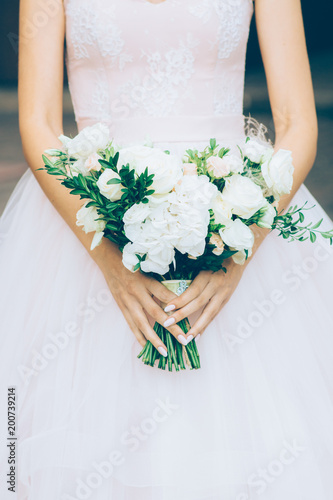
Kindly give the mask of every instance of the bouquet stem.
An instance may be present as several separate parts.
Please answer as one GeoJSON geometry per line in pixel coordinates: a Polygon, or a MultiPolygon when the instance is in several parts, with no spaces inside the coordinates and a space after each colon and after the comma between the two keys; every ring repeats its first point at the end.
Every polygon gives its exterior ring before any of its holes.
{"type": "MultiPolygon", "coordinates": [[[[166,329],[163,326],[156,322],[154,326],[154,330],[159,337],[166,346],[168,353],[167,357],[162,356],[149,340],[138,356],[145,364],[153,367],[157,361],[157,367],[164,370],[168,364],[168,370],[173,371],[173,365],[176,371],[187,369],[186,366],[192,369],[200,369],[200,358],[196,343],[194,339],[185,346],[179,343],[177,339],[166,329]]],[[[190,281],[179,280],[171,280],[162,282],[167,288],[179,295],[186,289],[190,281]]],[[[179,326],[186,335],[191,326],[187,317],[178,323],[179,326]]]]}

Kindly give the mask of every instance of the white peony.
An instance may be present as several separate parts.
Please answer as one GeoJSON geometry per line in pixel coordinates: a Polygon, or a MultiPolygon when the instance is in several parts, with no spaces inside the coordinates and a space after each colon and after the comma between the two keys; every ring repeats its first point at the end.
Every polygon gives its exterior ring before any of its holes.
{"type": "Polygon", "coordinates": [[[274,151],[272,146],[268,144],[263,144],[254,138],[250,138],[245,144],[242,149],[243,155],[247,157],[251,162],[256,163],[262,163],[268,160],[272,157],[274,151]]]}
{"type": "Polygon", "coordinates": [[[120,179],[119,175],[111,169],[107,168],[100,176],[96,184],[100,191],[102,195],[109,199],[111,201],[116,201],[120,199],[123,194],[121,190],[124,187],[119,183],[114,183],[108,184],[108,181],[112,179],[120,179]]]}
{"type": "Polygon", "coordinates": [[[148,204],[140,203],[139,204],[135,204],[126,211],[123,218],[123,221],[125,225],[134,224],[140,224],[148,217],[151,212],[151,208],[148,204]]]}
{"type": "Polygon", "coordinates": [[[261,208],[265,205],[266,201],[263,195],[261,188],[250,179],[237,174],[227,178],[222,194],[222,199],[230,208],[233,214],[246,219],[250,218],[253,215],[261,208]]]}
{"type": "Polygon", "coordinates": [[[204,253],[205,247],[205,242],[208,232],[208,227],[210,219],[209,212],[208,210],[205,211],[199,210],[193,207],[188,207],[187,209],[179,212],[176,218],[176,222],[173,229],[178,233],[178,240],[175,245],[178,251],[184,254],[187,253],[192,257],[198,257],[204,253]]]}
{"type": "Polygon", "coordinates": [[[86,202],[76,214],[76,226],[82,226],[85,233],[87,233],[95,231],[91,246],[91,250],[92,250],[99,245],[103,237],[106,224],[103,220],[96,220],[100,218],[100,216],[95,207],[86,207],[87,203],[86,202]]]}
{"type": "Polygon", "coordinates": [[[83,158],[87,159],[91,154],[95,153],[99,150],[105,149],[110,142],[109,130],[107,126],[101,123],[98,123],[92,126],[84,128],[77,136],[72,139],[63,135],[59,136],[59,140],[61,141],[69,155],[78,158],[83,158]]]}
{"type": "Polygon", "coordinates": [[[290,193],[293,183],[293,177],[294,169],[291,151],[281,149],[276,152],[272,158],[264,163],[261,168],[262,174],[267,186],[271,191],[274,197],[277,199],[282,195],[290,193]]]}
{"type": "Polygon", "coordinates": [[[148,174],[154,174],[153,185],[150,187],[155,190],[155,195],[169,193],[183,176],[182,165],[176,156],[167,154],[160,150],[145,146],[132,146],[120,150],[118,164],[119,168],[124,165],[129,164],[135,171],[138,175],[142,174],[148,167],[148,174]]]}
{"type": "Polygon", "coordinates": [[[175,257],[175,253],[173,248],[169,246],[156,242],[156,245],[152,246],[149,250],[147,254],[146,259],[141,263],[141,267],[142,271],[147,273],[152,272],[160,275],[164,275],[169,271],[169,267],[175,257]]]}
{"type": "Polygon", "coordinates": [[[214,215],[214,219],[216,224],[224,224],[222,225],[228,226],[232,221],[231,219],[232,215],[231,208],[224,202],[221,191],[220,193],[219,191],[218,193],[214,199],[213,198],[212,208],[214,215]]]}
{"type": "Polygon", "coordinates": [[[258,226],[262,228],[271,229],[275,218],[277,214],[276,215],[276,210],[271,204],[267,202],[267,203],[263,208],[263,214],[259,221],[257,223],[258,226]]]}
{"type": "Polygon", "coordinates": [[[170,200],[177,206],[184,204],[188,204],[196,207],[201,210],[206,210],[211,208],[213,200],[219,191],[216,186],[210,182],[210,180],[206,175],[196,176],[185,175],[175,187],[174,192],[170,196],[170,200]]]}

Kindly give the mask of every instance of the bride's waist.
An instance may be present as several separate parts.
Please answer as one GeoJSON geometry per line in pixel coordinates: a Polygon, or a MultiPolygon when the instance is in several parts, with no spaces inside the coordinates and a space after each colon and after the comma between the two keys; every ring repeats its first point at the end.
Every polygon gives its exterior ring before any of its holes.
{"type": "MultiPolygon", "coordinates": [[[[103,122],[109,127],[111,137],[120,144],[127,144],[149,140],[155,143],[188,143],[207,142],[211,138],[215,138],[220,142],[230,146],[240,140],[244,135],[244,115],[238,115],[187,116],[143,117],[131,117],[120,119],[115,119],[110,122],[103,122]]],[[[97,120],[90,118],[83,118],[78,120],[78,126],[80,130],[87,126],[93,125],[97,120]]]]}

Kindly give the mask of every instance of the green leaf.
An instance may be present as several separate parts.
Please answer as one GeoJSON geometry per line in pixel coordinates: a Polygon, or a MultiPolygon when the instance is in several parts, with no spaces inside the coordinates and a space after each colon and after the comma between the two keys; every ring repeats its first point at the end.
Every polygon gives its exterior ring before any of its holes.
{"type": "Polygon", "coordinates": [[[108,181],[107,182],[108,185],[115,184],[121,184],[121,179],[115,178],[113,178],[108,181]]]}
{"type": "Polygon", "coordinates": [[[310,232],[310,240],[313,244],[316,240],[316,234],[312,232],[310,232]]]}
{"type": "Polygon", "coordinates": [[[210,147],[213,151],[216,147],[216,140],[215,138],[211,138],[210,141],[210,147]]]}
{"type": "Polygon", "coordinates": [[[102,159],[99,159],[98,161],[104,168],[108,168],[114,170],[114,166],[112,162],[111,161],[107,161],[102,159]]]}
{"type": "Polygon", "coordinates": [[[52,162],[43,154],[42,157],[43,160],[46,167],[47,166],[53,168],[54,168],[54,166],[52,162]]]}
{"type": "Polygon", "coordinates": [[[314,225],[312,226],[312,230],[319,228],[319,227],[323,221],[323,217],[321,220],[314,225]]]}

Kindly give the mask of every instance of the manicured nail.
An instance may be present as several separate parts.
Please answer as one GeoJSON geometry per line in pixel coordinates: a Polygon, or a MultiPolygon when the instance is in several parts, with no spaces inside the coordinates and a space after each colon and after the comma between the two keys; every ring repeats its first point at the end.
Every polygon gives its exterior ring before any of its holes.
{"type": "Polygon", "coordinates": [[[180,343],[184,345],[187,345],[187,341],[185,337],[182,335],[178,335],[178,337],[177,337],[180,343]]]}
{"type": "Polygon", "coordinates": [[[171,318],[167,319],[164,323],[164,327],[167,328],[173,324],[175,323],[175,318],[171,318]]]}
{"type": "Polygon", "coordinates": [[[167,351],[161,346],[157,348],[159,349],[158,350],[162,356],[163,355],[165,357],[167,357],[167,351]]]}
{"type": "Polygon", "coordinates": [[[187,343],[188,343],[195,337],[193,335],[189,335],[187,338],[187,343]]]}
{"type": "Polygon", "coordinates": [[[176,307],[176,306],[172,304],[167,306],[164,308],[165,313],[166,312],[169,312],[175,309],[176,307]]]}
{"type": "Polygon", "coordinates": [[[196,343],[200,338],[201,334],[199,334],[195,337],[196,343]]]}

